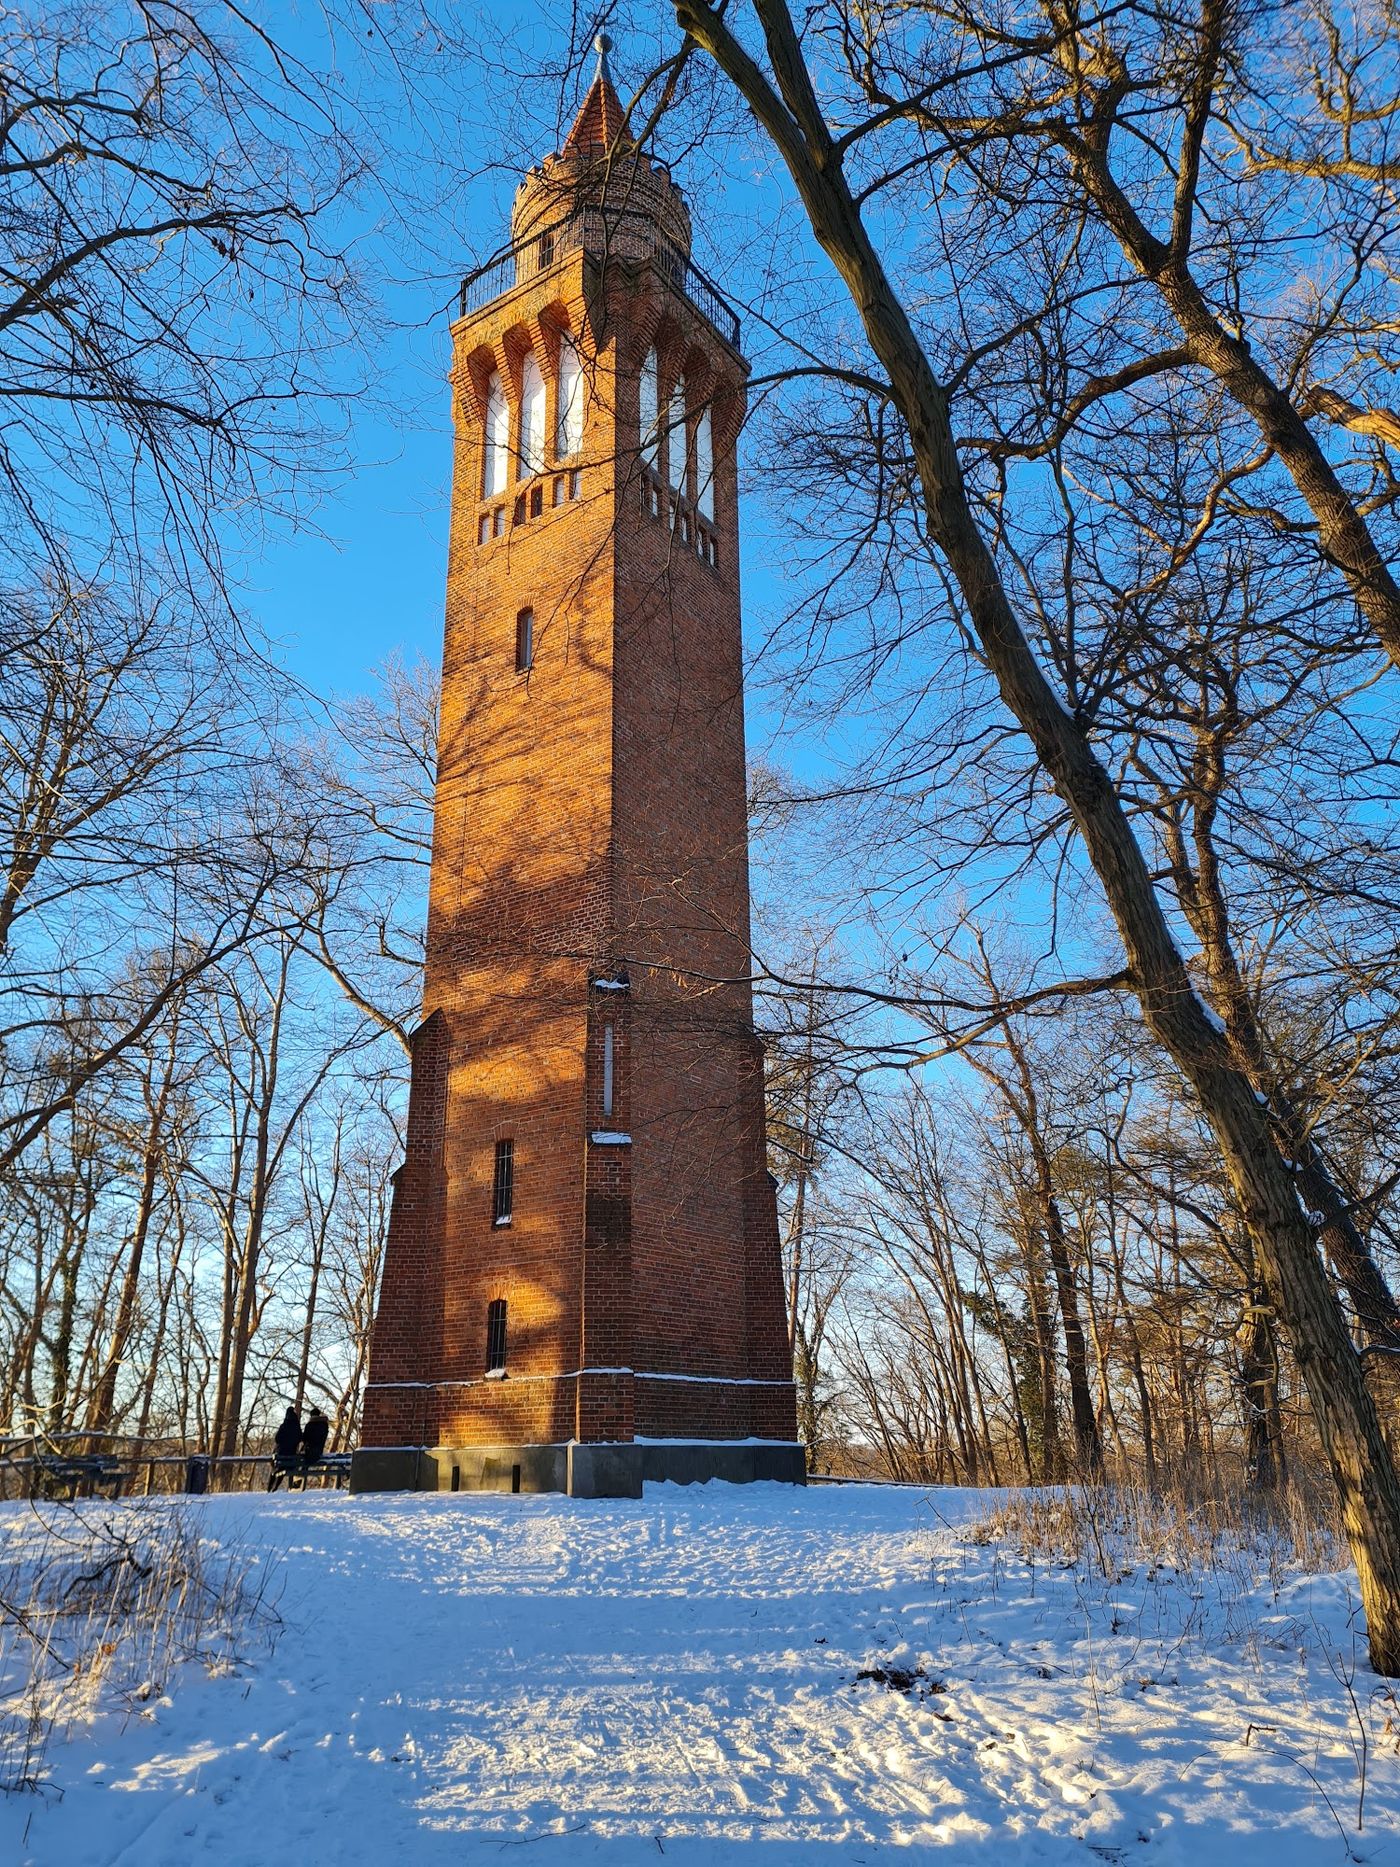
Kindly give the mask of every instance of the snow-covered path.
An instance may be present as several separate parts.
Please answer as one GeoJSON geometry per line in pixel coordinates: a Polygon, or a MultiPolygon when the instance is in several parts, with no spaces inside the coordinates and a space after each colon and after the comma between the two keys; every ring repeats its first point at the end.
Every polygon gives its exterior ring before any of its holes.
{"type": "MultiPolygon", "coordinates": [[[[53,1793],[0,1800],[0,1859],[61,1867],[181,1867],[196,1861],[287,1867],[501,1862],[744,1863],[749,1867],[834,1867],[926,1855],[950,1867],[1141,1861],[1145,1867],[1305,1867],[1355,1858],[1400,1864],[1400,1761],[1363,1665],[1354,1683],[1371,1744],[1364,1828],[1356,1834],[1356,1727],[1333,1669],[1353,1652],[1346,1577],[1296,1578],[1245,1603],[1148,1574],[1092,1591],[1070,1573],[1034,1569],[956,1529],[987,1501],[969,1493],[713,1486],[651,1489],[640,1503],[501,1496],[216,1498],[199,1502],[211,1535],[243,1533],[283,1555],[285,1631],[274,1653],[235,1678],[208,1679],[190,1666],[167,1700],[125,1721],[109,1715],[54,1750],[53,1793]],[[863,1668],[924,1668],[908,1693],[854,1675],[863,1668]]],[[[33,1529],[24,1506],[0,1507],[0,1545],[33,1529]]]]}

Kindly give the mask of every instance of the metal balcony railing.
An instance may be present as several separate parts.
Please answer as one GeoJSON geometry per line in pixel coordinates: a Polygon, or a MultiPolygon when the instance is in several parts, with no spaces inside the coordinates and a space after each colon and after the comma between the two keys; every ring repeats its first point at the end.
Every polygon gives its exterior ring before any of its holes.
{"type": "Polygon", "coordinates": [[[550,268],[565,254],[582,248],[591,258],[656,263],[673,285],[735,349],[739,346],[740,320],[714,283],[664,236],[652,217],[631,211],[589,207],[534,232],[465,276],[460,290],[459,315],[464,316],[550,268]]]}

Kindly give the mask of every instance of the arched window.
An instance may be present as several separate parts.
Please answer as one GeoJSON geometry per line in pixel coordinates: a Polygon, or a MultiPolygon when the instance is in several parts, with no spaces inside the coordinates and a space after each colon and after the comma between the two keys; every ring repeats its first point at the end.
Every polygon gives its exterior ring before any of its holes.
{"type": "Polygon", "coordinates": [[[545,383],[537,361],[532,353],[526,356],[522,373],[518,452],[520,477],[528,477],[542,470],[544,463],[545,441],[545,383]]]}
{"type": "Polygon", "coordinates": [[[647,353],[641,368],[639,384],[639,425],[642,454],[645,464],[653,469],[657,469],[659,440],[658,429],[658,368],[656,352],[653,348],[647,353]]]}
{"type": "Polygon", "coordinates": [[[584,389],[583,375],[578,351],[572,338],[566,336],[561,339],[559,363],[557,410],[556,455],[561,460],[569,459],[581,452],[583,439],[584,389]]]}
{"type": "Polygon", "coordinates": [[[507,1304],[505,1299],[495,1299],[489,1303],[487,1316],[486,1373],[504,1372],[506,1365],[507,1333],[507,1304]]]}
{"type": "Polygon", "coordinates": [[[701,515],[710,520],[714,520],[714,469],[712,420],[710,410],[707,406],[701,412],[696,423],[695,442],[697,501],[701,515]]]}
{"type": "Polygon", "coordinates": [[[684,378],[678,378],[671,394],[668,410],[667,427],[668,434],[667,445],[668,477],[672,487],[684,491],[686,483],[687,451],[686,396],[684,378]]]}
{"type": "Polygon", "coordinates": [[[499,375],[493,372],[488,385],[486,407],[482,494],[486,499],[504,492],[507,481],[509,441],[509,412],[499,375]]]}

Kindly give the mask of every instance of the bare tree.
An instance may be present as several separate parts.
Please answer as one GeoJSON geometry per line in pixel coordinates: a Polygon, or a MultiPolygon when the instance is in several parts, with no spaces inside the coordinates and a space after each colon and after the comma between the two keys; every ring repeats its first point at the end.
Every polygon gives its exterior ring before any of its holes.
{"type": "Polygon", "coordinates": [[[676,15],[684,32],[736,89],[784,163],[813,234],[844,283],[879,371],[877,394],[898,415],[910,458],[910,493],[955,595],[956,614],[1061,804],[1098,882],[1119,940],[1127,978],[1148,1029],[1192,1087],[1217,1147],[1236,1202],[1250,1226],[1261,1274],[1283,1319],[1309,1391],[1360,1576],[1374,1664],[1383,1673],[1400,1671],[1400,1490],[1354,1350],[1318,1255],[1316,1235],[1298,1203],[1294,1176],[1251,1081],[1194,986],[1123,796],[1103,761],[1078,696],[1058,694],[1032,647],[1021,604],[1013,599],[997,552],[1004,520],[980,509],[962,469],[952,418],[952,386],[924,342],[864,216],[869,183],[853,182],[848,171],[854,153],[869,170],[873,145],[831,125],[799,30],[782,0],[755,0],[764,64],[734,31],[730,18],[697,0],[681,0],[676,15]]]}

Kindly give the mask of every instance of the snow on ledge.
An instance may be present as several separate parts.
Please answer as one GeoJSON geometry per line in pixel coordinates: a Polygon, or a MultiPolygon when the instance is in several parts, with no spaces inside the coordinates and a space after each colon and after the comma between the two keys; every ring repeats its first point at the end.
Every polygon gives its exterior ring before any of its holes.
{"type": "Polygon", "coordinates": [[[598,1130],[591,1133],[590,1138],[591,1142],[596,1145],[615,1146],[629,1146],[633,1143],[630,1134],[616,1131],[598,1130]]]}
{"type": "MultiPolygon", "coordinates": [[[[753,1436],[727,1439],[712,1439],[693,1437],[671,1437],[663,1438],[637,1435],[631,1442],[612,1442],[620,1445],[629,1443],[633,1444],[663,1446],[774,1446],[788,1448],[799,1446],[802,1442],[753,1436]]],[[[600,1442],[586,1442],[591,1444],[600,1442]]]]}

